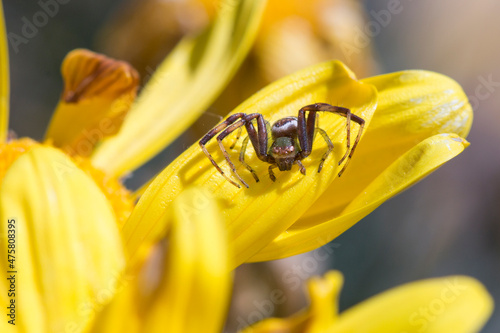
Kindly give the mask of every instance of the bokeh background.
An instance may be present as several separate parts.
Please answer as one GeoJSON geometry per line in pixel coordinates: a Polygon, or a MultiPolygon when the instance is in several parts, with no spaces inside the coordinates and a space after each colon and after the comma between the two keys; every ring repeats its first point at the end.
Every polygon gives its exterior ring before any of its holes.
{"type": "MultiPolygon", "coordinates": [[[[409,281],[437,276],[461,274],[475,277],[482,281],[500,305],[500,75],[500,2],[495,0],[401,0],[394,14],[389,11],[395,0],[350,1],[326,0],[332,11],[324,11],[316,22],[287,20],[283,31],[292,31],[300,40],[282,41],[284,59],[267,62],[266,42],[261,40],[223,99],[216,102],[190,130],[127,181],[128,186],[135,188],[158,172],[218,121],[216,114],[225,115],[239,98],[296,66],[300,67],[309,61],[332,57],[341,58],[362,77],[370,75],[407,69],[426,69],[446,74],[459,82],[469,97],[476,113],[469,139],[472,144],[465,152],[401,195],[389,201],[320,251],[270,263],[245,265],[236,272],[235,294],[227,331],[266,315],[286,315],[302,307],[306,302],[301,285],[310,276],[334,268],[343,272],[346,280],[340,302],[344,309],[382,291],[409,281]],[[272,289],[286,290],[286,302],[270,305],[266,302],[272,289]],[[262,70],[257,78],[246,75],[257,65],[262,70]],[[287,68],[280,68],[288,56],[297,60],[287,68]],[[316,35],[320,43],[313,44],[308,34],[316,35]]],[[[67,52],[75,48],[83,47],[130,59],[145,78],[152,73],[162,55],[172,48],[183,34],[199,31],[210,21],[213,8],[200,6],[193,0],[142,1],[150,4],[157,2],[172,6],[169,15],[123,0],[66,0],[52,17],[26,42],[10,48],[12,97],[10,126],[19,137],[28,136],[41,140],[62,89],[59,66],[67,52]],[[156,12],[156,16],[145,24],[144,18],[156,12]],[[139,49],[140,43],[149,43],[145,49],[139,49]],[[169,32],[162,35],[158,29],[169,32]]],[[[42,9],[36,1],[4,1],[8,32],[20,35],[26,18],[30,20],[42,9]]],[[[273,21],[281,15],[315,15],[305,9],[296,13],[278,10],[294,2],[272,0],[276,9],[265,19],[273,21]]],[[[500,310],[496,310],[483,332],[500,332],[500,310]]]]}

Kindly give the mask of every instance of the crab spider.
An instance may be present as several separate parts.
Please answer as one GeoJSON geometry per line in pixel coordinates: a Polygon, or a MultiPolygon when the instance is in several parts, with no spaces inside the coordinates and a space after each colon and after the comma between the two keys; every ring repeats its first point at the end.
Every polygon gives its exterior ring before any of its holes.
{"type": "Polygon", "coordinates": [[[301,172],[305,176],[306,170],[301,161],[312,153],[314,133],[319,132],[327,143],[328,147],[321,160],[318,169],[318,174],[321,170],[324,162],[334,147],[325,130],[316,126],[317,112],[329,112],[346,117],[346,147],[346,152],[340,160],[339,165],[345,160],[347,161],[337,176],[341,176],[349,162],[361,137],[365,123],[364,119],[353,114],[349,109],[324,103],[317,103],[302,107],[299,111],[297,117],[285,117],[275,122],[270,129],[262,114],[256,113],[249,114],[237,113],[230,116],[207,133],[199,142],[200,147],[217,170],[232,184],[240,188],[239,184],[230,179],[219,167],[205,147],[208,141],[218,134],[217,139],[220,148],[232,171],[239,181],[248,188],[248,184],[240,177],[223,144],[222,140],[235,130],[245,126],[248,136],[243,140],[239,161],[250,171],[257,183],[259,179],[255,171],[243,160],[249,139],[260,161],[269,163],[269,175],[272,181],[276,180],[273,169],[277,167],[281,171],[291,170],[293,164],[297,164],[301,172]],[[354,143],[351,150],[350,139],[351,121],[357,123],[360,127],[354,143]],[[268,131],[271,132],[272,142],[268,150],[268,131]],[[257,128],[253,125],[252,120],[256,120],[257,128]]]}

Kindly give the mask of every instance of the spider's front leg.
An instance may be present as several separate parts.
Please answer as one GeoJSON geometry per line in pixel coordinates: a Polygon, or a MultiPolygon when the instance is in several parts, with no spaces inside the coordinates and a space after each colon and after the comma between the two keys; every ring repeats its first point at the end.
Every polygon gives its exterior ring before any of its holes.
{"type": "MultiPolygon", "coordinates": [[[[299,110],[298,121],[298,138],[302,150],[300,158],[304,158],[311,154],[316,121],[316,113],[320,111],[334,113],[344,117],[346,117],[346,133],[347,131],[346,144],[347,148],[345,153],[339,162],[339,165],[347,158],[346,162],[338,175],[341,176],[348,164],[361,137],[364,128],[365,120],[353,114],[349,109],[332,105],[325,103],[318,103],[305,106],[299,110]],[[350,129],[351,121],[358,123],[360,127],[352,149],[350,149],[350,129]],[[309,112],[307,119],[305,113],[309,112]]],[[[317,172],[320,172],[324,161],[332,148],[329,143],[329,151],[324,155],[317,172]]],[[[320,130],[322,135],[328,143],[327,136],[325,137],[326,131],[320,130]]]]}
{"type": "MultiPolygon", "coordinates": [[[[248,184],[242,179],[236,171],[236,168],[230,158],[222,142],[222,140],[234,131],[244,125],[248,133],[248,137],[252,143],[258,157],[262,160],[267,162],[269,158],[267,154],[267,134],[266,125],[263,116],[257,113],[245,115],[238,121],[225,128],[221,134],[217,136],[217,139],[219,146],[232,170],[236,177],[248,188],[248,184]],[[257,132],[251,121],[255,119],[257,119],[257,132]]],[[[257,182],[259,181],[258,177],[250,166],[244,162],[244,158],[242,158],[242,154],[244,155],[244,148],[246,148],[246,141],[240,155],[240,160],[252,174],[257,182]]]]}
{"type": "MultiPolygon", "coordinates": [[[[208,142],[211,139],[219,133],[235,122],[239,119],[247,115],[243,113],[238,113],[228,117],[227,119],[215,127],[206,134],[199,142],[199,144],[202,150],[214,166],[224,178],[232,184],[239,188],[240,188],[240,185],[236,183],[227,176],[218,165],[215,161],[211,155],[207,150],[205,146],[208,142]]],[[[243,183],[248,187],[248,186],[244,181],[243,183]]],[[[228,154],[226,152],[225,156],[228,154]]]]}

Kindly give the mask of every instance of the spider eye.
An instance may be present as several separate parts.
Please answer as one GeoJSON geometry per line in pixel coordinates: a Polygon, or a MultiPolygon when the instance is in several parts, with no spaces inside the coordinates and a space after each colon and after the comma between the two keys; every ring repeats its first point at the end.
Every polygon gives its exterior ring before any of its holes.
{"type": "Polygon", "coordinates": [[[276,159],[292,157],[296,155],[296,148],[292,139],[288,137],[278,137],[274,142],[270,150],[270,154],[276,159]]]}
{"type": "Polygon", "coordinates": [[[282,147],[278,146],[274,146],[273,148],[272,146],[272,154],[278,156],[286,156],[294,153],[295,151],[295,147],[293,146],[288,146],[282,147]]]}

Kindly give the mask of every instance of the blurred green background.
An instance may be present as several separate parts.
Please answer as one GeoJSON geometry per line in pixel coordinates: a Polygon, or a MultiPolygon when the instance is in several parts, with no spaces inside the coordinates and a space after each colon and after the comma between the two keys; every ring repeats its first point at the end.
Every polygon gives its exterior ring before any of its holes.
{"type": "MultiPolygon", "coordinates": [[[[440,72],[458,80],[474,105],[475,117],[469,140],[471,145],[465,152],[401,195],[384,204],[373,213],[330,244],[333,252],[327,261],[308,266],[308,254],[274,263],[250,265],[239,269],[232,320],[228,327],[234,327],[251,310],[260,294],[247,293],[257,283],[280,286],[290,289],[290,276],[305,280],[301,274],[290,272],[290,267],[301,264],[307,276],[323,272],[330,268],[342,270],[346,280],[341,299],[342,310],[391,287],[414,280],[437,276],[462,274],[475,277],[484,283],[498,304],[500,300],[500,108],[500,19],[500,2],[493,0],[466,1],[462,0],[401,0],[401,12],[383,17],[391,0],[364,1],[365,16],[359,29],[371,25],[373,56],[376,63],[371,73],[383,73],[407,69],[425,69],[440,72]]],[[[61,91],[60,63],[68,51],[81,47],[97,50],[96,36],[103,26],[126,2],[118,0],[70,0],[59,6],[58,11],[27,43],[18,45],[18,50],[10,49],[12,95],[10,128],[20,137],[26,136],[41,140],[61,91]]],[[[127,183],[132,189],[153,176],[200,136],[198,128],[185,133],[161,154],[136,173],[127,183]]],[[[42,9],[36,1],[4,1],[8,31],[19,34],[24,23],[23,17],[30,18],[42,9]]],[[[284,314],[299,308],[304,301],[301,295],[289,297],[289,303],[276,308],[277,314],[284,314]]],[[[500,332],[500,310],[496,310],[483,332],[500,332]]],[[[201,118],[198,127],[207,129],[219,120],[208,113],[201,118]]],[[[224,114],[231,110],[210,110],[224,114]]],[[[299,295],[301,290],[291,290],[299,295]]]]}

